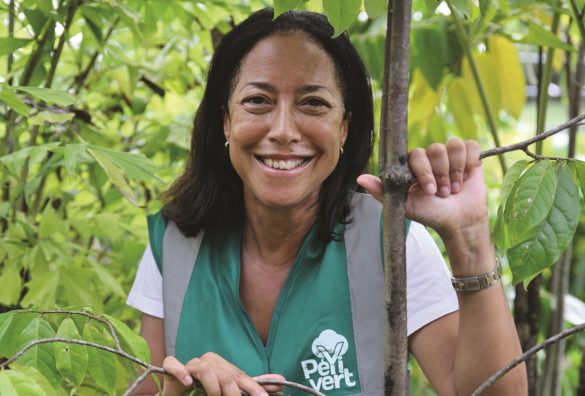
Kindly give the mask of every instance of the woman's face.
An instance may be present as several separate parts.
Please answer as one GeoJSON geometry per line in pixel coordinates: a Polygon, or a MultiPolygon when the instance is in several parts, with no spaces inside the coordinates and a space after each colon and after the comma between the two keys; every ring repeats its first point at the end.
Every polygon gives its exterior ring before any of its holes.
{"type": "Polygon", "coordinates": [[[309,207],[317,202],[321,184],[331,173],[339,160],[340,150],[347,136],[348,120],[344,118],[343,98],[333,62],[327,53],[304,33],[289,33],[270,36],[256,44],[244,59],[233,88],[224,120],[224,133],[229,145],[229,151],[232,164],[243,182],[244,198],[247,204],[257,204],[272,208],[298,208],[309,207]]]}

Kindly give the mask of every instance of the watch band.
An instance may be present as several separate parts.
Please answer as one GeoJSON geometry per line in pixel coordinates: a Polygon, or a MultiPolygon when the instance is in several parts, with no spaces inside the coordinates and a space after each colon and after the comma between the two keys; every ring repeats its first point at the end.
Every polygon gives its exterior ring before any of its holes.
{"type": "Polygon", "coordinates": [[[501,269],[500,264],[498,259],[495,269],[487,273],[481,275],[465,277],[452,277],[451,280],[454,289],[458,292],[470,292],[477,291],[488,288],[497,283],[501,277],[501,269]]]}

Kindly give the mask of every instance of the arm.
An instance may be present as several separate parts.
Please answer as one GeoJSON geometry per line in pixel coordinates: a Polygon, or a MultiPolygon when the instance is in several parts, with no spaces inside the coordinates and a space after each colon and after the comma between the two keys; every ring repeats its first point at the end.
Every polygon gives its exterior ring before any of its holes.
{"type": "MultiPolygon", "coordinates": [[[[407,206],[407,216],[436,230],[444,241],[454,277],[485,274],[496,267],[494,247],[491,241],[485,198],[486,194],[479,155],[480,149],[476,142],[464,142],[452,140],[446,145],[434,144],[425,149],[414,149],[409,156],[409,164],[418,181],[410,188],[407,206]]],[[[410,337],[409,345],[434,388],[442,395],[468,395],[487,378],[506,363],[521,353],[516,331],[500,282],[491,287],[477,292],[458,293],[460,309],[458,313],[445,316],[425,326],[410,337]]],[[[491,388],[489,395],[520,395],[526,393],[526,375],[524,366],[519,366],[491,388]]],[[[379,179],[369,175],[362,175],[357,182],[381,200],[382,185],[379,179]]]]}

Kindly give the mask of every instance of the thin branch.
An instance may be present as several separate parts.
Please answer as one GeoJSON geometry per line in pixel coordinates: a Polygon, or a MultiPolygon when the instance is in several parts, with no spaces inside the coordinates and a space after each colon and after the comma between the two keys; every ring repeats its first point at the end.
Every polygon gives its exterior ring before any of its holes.
{"type": "Polygon", "coordinates": [[[113,326],[108,320],[99,317],[86,312],[81,311],[59,310],[50,310],[46,311],[32,310],[20,310],[15,312],[33,313],[37,313],[42,315],[49,314],[56,314],[77,315],[86,317],[90,319],[95,320],[107,326],[118,350],[122,351],[121,344],[113,326]]]}
{"type": "Polygon", "coordinates": [[[479,396],[498,380],[515,367],[522,363],[535,354],[549,345],[557,342],[575,333],[585,330],[585,323],[583,323],[566,330],[549,338],[542,343],[531,348],[523,354],[510,362],[504,367],[496,372],[475,390],[470,396],[479,396]]]}
{"type": "Polygon", "coordinates": [[[555,134],[575,126],[579,126],[584,125],[585,114],[582,114],[556,127],[541,133],[531,138],[521,142],[506,146],[498,147],[484,151],[480,155],[480,159],[486,158],[495,155],[499,155],[508,152],[518,150],[522,150],[530,145],[543,140],[555,134]]]}
{"type": "Polygon", "coordinates": [[[32,341],[10,358],[4,362],[0,364],[0,369],[4,369],[19,358],[30,349],[41,344],[52,343],[58,343],[75,344],[98,349],[112,353],[130,361],[152,371],[153,372],[163,374],[168,374],[164,369],[149,364],[121,350],[95,343],[78,339],[70,339],[59,337],[54,337],[52,338],[45,338],[32,341]]]}
{"type": "Polygon", "coordinates": [[[124,396],[128,396],[132,395],[132,393],[146,378],[156,372],[151,368],[149,368],[143,372],[131,385],[126,391],[123,395],[124,396]]]}
{"type": "Polygon", "coordinates": [[[59,40],[58,44],[51,57],[51,63],[50,68],[45,84],[45,88],[50,88],[52,84],[58,64],[65,42],[68,35],[68,31],[72,23],[75,14],[79,5],[79,0],[72,0],[69,5],[68,11],[63,32],[59,40]]]}

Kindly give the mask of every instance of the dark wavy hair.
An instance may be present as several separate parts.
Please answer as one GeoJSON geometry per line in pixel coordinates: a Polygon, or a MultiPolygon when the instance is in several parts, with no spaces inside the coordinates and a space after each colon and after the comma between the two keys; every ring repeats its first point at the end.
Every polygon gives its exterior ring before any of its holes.
{"type": "Polygon", "coordinates": [[[210,65],[205,93],[194,120],[191,147],[184,172],[163,195],[164,202],[163,215],[167,220],[173,220],[185,236],[194,236],[202,229],[240,223],[244,220],[244,208],[242,182],[233,167],[224,144],[223,122],[232,88],[244,58],[259,41],[274,34],[300,32],[307,34],[326,51],[334,62],[343,93],[346,116],[351,115],[344,152],[332,173],[322,184],[318,204],[318,237],[326,243],[336,237],[332,231],[337,222],[346,223],[350,221],[350,192],[356,188],[356,179],[365,169],[373,146],[373,107],[370,81],[363,63],[346,34],[333,38],[334,31],[324,15],[303,11],[289,11],[273,19],[273,9],[264,9],[254,13],[225,36],[217,47],[210,65]]]}

